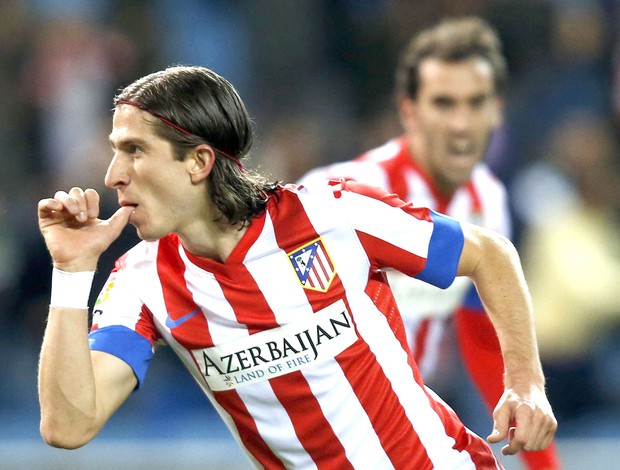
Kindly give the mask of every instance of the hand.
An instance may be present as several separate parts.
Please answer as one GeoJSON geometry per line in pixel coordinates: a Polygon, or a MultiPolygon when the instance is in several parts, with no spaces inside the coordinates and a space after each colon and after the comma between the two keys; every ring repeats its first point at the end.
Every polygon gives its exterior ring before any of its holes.
{"type": "Polygon", "coordinates": [[[120,234],[122,230],[128,222],[132,209],[128,207],[121,207],[107,220],[98,220],[100,195],[94,190],[75,187],[68,192],[62,191],[55,192],[54,198],[41,199],[38,204],[38,215],[39,227],[56,268],[67,271],[92,271],[96,269],[97,262],[100,256],[120,234]]]}
{"type": "Polygon", "coordinates": [[[493,432],[486,438],[491,444],[507,439],[509,443],[502,448],[502,455],[515,455],[519,450],[533,451],[542,450],[549,446],[552,441],[557,428],[557,423],[543,388],[534,387],[527,393],[520,393],[513,389],[506,389],[493,413],[493,432]]]}

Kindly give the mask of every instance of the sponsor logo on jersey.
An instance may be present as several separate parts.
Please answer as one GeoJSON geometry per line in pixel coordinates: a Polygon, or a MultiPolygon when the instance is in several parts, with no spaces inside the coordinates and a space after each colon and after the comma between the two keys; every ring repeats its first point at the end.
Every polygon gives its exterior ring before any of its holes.
{"type": "Polygon", "coordinates": [[[215,391],[228,390],[256,383],[303,369],[309,366],[335,357],[355,342],[357,337],[350,315],[343,301],[339,301],[322,310],[295,322],[248,336],[238,340],[208,348],[191,351],[200,371],[211,389],[215,391]]]}
{"type": "Polygon", "coordinates": [[[303,288],[323,292],[327,292],[335,276],[335,269],[321,238],[317,238],[309,243],[293,251],[288,253],[288,257],[303,288]]]}

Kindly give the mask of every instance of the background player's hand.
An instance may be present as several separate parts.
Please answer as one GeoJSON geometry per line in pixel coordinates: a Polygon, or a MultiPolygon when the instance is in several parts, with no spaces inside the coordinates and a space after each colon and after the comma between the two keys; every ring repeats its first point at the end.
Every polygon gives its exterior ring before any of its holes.
{"type": "Polygon", "coordinates": [[[514,389],[506,389],[499,401],[493,413],[493,431],[486,440],[494,444],[507,438],[508,444],[502,448],[502,455],[515,455],[519,450],[534,451],[544,449],[550,445],[557,428],[557,422],[553,414],[551,407],[545,394],[544,389],[532,386],[528,393],[521,393],[514,389]]]}
{"type": "Polygon", "coordinates": [[[95,270],[99,257],[120,234],[122,230],[128,222],[132,209],[128,207],[121,207],[107,220],[99,220],[99,194],[94,190],[75,187],[68,192],[62,191],[56,192],[53,198],[42,199],[38,204],[38,217],[39,227],[56,268],[67,271],[90,271],[95,270]]]}

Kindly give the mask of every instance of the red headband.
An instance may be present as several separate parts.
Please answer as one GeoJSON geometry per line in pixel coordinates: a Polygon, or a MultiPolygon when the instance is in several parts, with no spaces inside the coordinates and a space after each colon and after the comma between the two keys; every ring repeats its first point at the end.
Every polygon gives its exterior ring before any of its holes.
{"type": "MultiPolygon", "coordinates": [[[[115,105],[125,104],[133,106],[139,109],[148,113],[157,118],[163,122],[186,135],[190,136],[195,135],[160,115],[144,107],[138,103],[133,101],[125,100],[119,100],[115,105]]],[[[208,144],[213,148],[215,152],[220,154],[230,160],[234,162],[239,169],[244,170],[243,166],[239,160],[233,156],[219,149],[207,141],[208,144]]],[[[203,140],[207,140],[201,137],[203,140]]]]}

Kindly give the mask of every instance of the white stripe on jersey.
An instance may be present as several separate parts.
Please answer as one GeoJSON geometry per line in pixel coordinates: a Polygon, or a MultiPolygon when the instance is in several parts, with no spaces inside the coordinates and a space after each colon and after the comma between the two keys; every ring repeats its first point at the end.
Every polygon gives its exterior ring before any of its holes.
{"type": "Polygon", "coordinates": [[[340,366],[335,360],[325,362],[320,366],[323,371],[328,368],[330,373],[339,380],[329,381],[321,380],[322,372],[311,368],[304,370],[303,374],[310,386],[332,428],[346,451],[347,457],[355,469],[388,469],[393,468],[392,464],[384,450],[378,437],[365,411],[353,391],[340,366]]]}
{"type": "Polygon", "coordinates": [[[260,435],[271,449],[275,449],[278,456],[287,468],[298,468],[311,469],[316,468],[314,461],[303,449],[302,445],[298,439],[292,422],[285,408],[278,406],[279,402],[269,382],[255,383],[252,387],[242,387],[236,390],[246,406],[250,415],[255,422],[260,435]]]}

